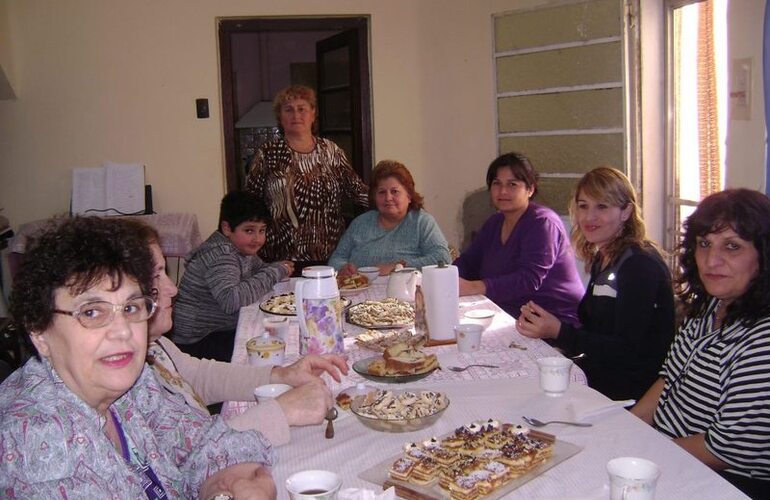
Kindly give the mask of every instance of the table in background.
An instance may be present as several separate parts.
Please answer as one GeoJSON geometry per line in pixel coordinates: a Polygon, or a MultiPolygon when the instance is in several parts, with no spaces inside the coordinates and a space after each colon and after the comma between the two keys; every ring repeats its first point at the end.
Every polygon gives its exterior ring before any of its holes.
{"type": "MultiPolygon", "coordinates": [[[[182,213],[168,213],[166,214],[156,214],[132,216],[152,226],[158,231],[160,238],[160,244],[164,257],[176,259],[176,276],[178,281],[180,273],[181,260],[201,243],[201,236],[198,225],[197,218],[194,214],[182,213]]],[[[34,237],[37,233],[46,228],[50,221],[65,220],[66,218],[48,219],[21,224],[15,235],[9,242],[10,253],[8,257],[11,276],[14,275],[23,258],[29,238],[34,237]]]]}

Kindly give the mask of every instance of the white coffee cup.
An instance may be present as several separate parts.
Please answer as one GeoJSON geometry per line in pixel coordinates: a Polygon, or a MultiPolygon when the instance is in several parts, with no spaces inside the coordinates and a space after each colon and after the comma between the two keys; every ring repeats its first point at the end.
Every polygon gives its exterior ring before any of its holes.
{"type": "Polygon", "coordinates": [[[272,336],[282,340],[286,343],[290,325],[290,319],[287,317],[281,317],[272,316],[263,318],[263,325],[265,332],[272,336]]]}
{"type": "Polygon", "coordinates": [[[460,352],[474,352],[479,350],[481,343],[484,327],[481,325],[473,323],[462,323],[454,327],[456,337],[457,347],[460,352]]]}
{"type": "Polygon", "coordinates": [[[650,500],[654,498],[657,480],[660,475],[660,468],[653,462],[646,459],[634,457],[621,457],[610,460],[607,465],[610,483],[610,500],[650,500]]]}
{"type": "Polygon", "coordinates": [[[556,397],[563,395],[568,389],[570,381],[570,371],[573,364],[572,360],[559,356],[547,357],[537,359],[539,369],[540,385],[545,394],[549,396],[556,397]]]}
{"type": "Polygon", "coordinates": [[[285,485],[291,499],[296,500],[331,500],[336,498],[342,484],[342,480],[340,476],[334,472],[322,470],[307,470],[299,472],[293,474],[286,479],[285,485]]]}

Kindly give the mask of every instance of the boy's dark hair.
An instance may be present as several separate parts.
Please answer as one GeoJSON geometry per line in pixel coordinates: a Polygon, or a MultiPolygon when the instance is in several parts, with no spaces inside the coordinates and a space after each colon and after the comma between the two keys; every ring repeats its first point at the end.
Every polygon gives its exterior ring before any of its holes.
{"type": "Polygon", "coordinates": [[[269,224],[271,220],[270,214],[263,200],[253,193],[248,191],[232,191],[224,196],[221,202],[218,229],[221,233],[222,222],[227,222],[231,230],[235,230],[237,226],[244,222],[262,222],[269,224]]]}

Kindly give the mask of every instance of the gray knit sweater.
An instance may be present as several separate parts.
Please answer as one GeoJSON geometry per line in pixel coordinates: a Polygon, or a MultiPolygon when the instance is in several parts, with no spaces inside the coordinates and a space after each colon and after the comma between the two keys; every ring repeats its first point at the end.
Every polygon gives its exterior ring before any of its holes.
{"type": "Polygon", "coordinates": [[[266,264],[258,256],[243,256],[226,236],[216,230],[205,242],[188,255],[173,314],[174,324],[173,341],[178,344],[191,344],[199,341],[212,332],[232,329],[236,328],[240,308],[259,301],[261,297],[271,290],[275,283],[287,276],[288,272],[280,263],[266,264]]]}

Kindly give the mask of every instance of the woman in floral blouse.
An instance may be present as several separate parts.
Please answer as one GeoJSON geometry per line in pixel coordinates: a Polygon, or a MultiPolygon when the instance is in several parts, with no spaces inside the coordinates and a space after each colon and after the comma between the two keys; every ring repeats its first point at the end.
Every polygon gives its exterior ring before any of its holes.
{"type": "Polygon", "coordinates": [[[268,467],[273,462],[271,445],[258,433],[233,431],[221,420],[192,409],[182,399],[168,395],[145,363],[148,336],[146,323],[158,307],[150,294],[152,283],[152,257],[146,244],[121,220],[94,218],[74,218],[43,234],[29,252],[14,282],[11,307],[14,318],[24,326],[38,354],[0,385],[0,495],[4,498],[105,498],[212,498],[219,494],[248,498],[274,498],[277,492],[268,467]]]}

